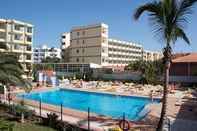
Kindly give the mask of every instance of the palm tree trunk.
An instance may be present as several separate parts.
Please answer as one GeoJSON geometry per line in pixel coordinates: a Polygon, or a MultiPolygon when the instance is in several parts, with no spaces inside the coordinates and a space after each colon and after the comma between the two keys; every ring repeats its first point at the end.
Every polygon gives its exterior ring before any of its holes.
{"type": "Polygon", "coordinates": [[[169,75],[170,63],[170,59],[168,59],[165,63],[165,80],[163,93],[162,106],[160,119],[157,127],[156,131],[162,131],[164,122],[166,116],[167,102],[168,89],[169,81],[169,75]]]}

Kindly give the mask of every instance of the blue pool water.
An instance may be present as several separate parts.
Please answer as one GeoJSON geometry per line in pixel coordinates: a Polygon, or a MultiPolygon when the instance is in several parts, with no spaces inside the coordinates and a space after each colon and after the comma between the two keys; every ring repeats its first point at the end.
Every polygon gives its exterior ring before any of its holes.
{"type": "MultiPolygon", "coordinates": [[[[64,107],[68,108],[75,109],[82,111],[87,111],[88,107],[89,107],[91,112],[100,115],[104,115],[109,116],[115,118],[121,118],[124,112],[126,117],[126,118],[130,120],[137,120],[141,119],[142,116],[138,115],[147,104],[151,103],[150,99],[146,98],[139,97],[123,96],[112,95],[100,93],[94,93],[79,91],[62,89],[58,89],[56,90],[51,91],[36,93],[32,93],[26,94],[25,93],[24,98],[38,101],[41,99],[44,103],[56,105],[60,105],[62,102],[64,107]]],[[[153,102],[157,102],[160,100],[156,100],[153,102]]]]}

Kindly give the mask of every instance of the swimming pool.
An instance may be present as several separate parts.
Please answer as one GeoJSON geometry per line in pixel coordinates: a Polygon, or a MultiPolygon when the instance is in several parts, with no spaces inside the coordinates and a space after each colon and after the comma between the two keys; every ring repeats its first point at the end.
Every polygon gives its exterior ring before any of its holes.
{"type": "MultiPolygon", "coordinates": [[[[58,89],[56,90],[51,91],[36,93],[32,93],[26,94],[25,93],[24,98],[37,101],[41,101],[45,103],[60,106],[61,102],[62,103],[64,107],[78,110],[83,111],[87,111],[89,106],[91,112],[96,114],[101,115],[109,116],[113,118],[122,118],[123,113],[125,113],[126,118],[130,120],[134,120],[135,121],[140,119],[144,116],[139,116],[140,113],[146,105],[151,103],[151,100],[147,98],[140,97],[126,96],[113,95],[109,94],[99,93],[80,91],[63,89],[58,89]]],[[[154,102],[159,102],[159,100],[154,100],[154,102]]]]}

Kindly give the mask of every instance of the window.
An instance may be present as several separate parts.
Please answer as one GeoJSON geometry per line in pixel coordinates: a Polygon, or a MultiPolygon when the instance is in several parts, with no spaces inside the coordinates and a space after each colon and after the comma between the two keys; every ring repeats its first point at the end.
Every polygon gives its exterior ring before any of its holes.
{"type": "Polygon", "coordinates": [[[20,31],[20,25],[16,25],[15,24],[14,29],[20,31]]]}
{"type": "Polygon", "coordinates": [[[28,33],[32,33],[32,27],[27,27],[27,31],[28,33]]]}
{"type": "Polygon", "coordinates": [[[83,44],[85,44],[85,40],[83,40],[83,44]]]}
{"type": "Polygon", "coordinates": [[[67,37],[63,35],[62,38],[66,38],[67,37]]]}
{"type": "Polygon", "coordinates": [[[102,34],[103,32],[105,34],[107,31],[106,27],[105,29],[104,27],[102,30],[102,34]]]}
{"type": "Polygon", "coordinates": [[[85,35],[85,31],[83,31],[83,35],[85,35]]]}
{"type": "Polygon", "coordinates": [[[106,41],[106,39],[103,39],[102,42],[105,43],[106,41]]]}
{"type": "Polygon", "coordinates": [[[20,45],[16,44],[14,46],[15,51],[16,50],[20,50],[21,49],[20,45]]]}
{"type": "Polygon", "coordinates": [[[80,34],[80,32],[77,32],[77,36],[81,35],[80,34]]]}
{"type": "Polygon", "coordinates": [[[31,55],[27,55],[26,58],[26,60],[31,60],[31,55]]]}
{"type": "Polygon", "coordinates": [[[1,39],[5,39],[6,37],[6,33],[0,33],[0,37],[1,39]]]}
{"type": "Polygon", "coordinates": [[[5,29],[6,28],[6,24],[4,23],[0,23],[0,29],[5,29]]]}
{"type": "Polygon", "coordinates": [[[77,57],[76,62],[79,62],[79,58],[78,59],[77,57]]]}
{"type": "Polygon", "coordinates": [[[31,46],[27,46],[26,50],[29,51],[31,51],[32,47],[31,49],[31,46]]]}
{"type": "Polygon", "coordinates": [[[27,42],[32,42],[32,40],[31,36],[27,36],[26,38],[27,42]]]}
{"type": "Polygon", "coordinates": [[[18,34],[15,34],[14,37],[15,40],[23,40],[21,39],[22,37],[22,36],[18,34]]]}
{"type": "Polygon", "coordinates": [[[102,52],[105,53],[106,48],[102,48],[102,52]]]}
{"type": "Polygon", "coordinates": [[[82,62],[84,62],[84,58],[82,58],[82,62]]]}
{"type": "Polygon", "coordinates": [[[77,48],[76,53],[79,53],[79,50],[77,48]]]}
{"type": "Polygon", "coordinates": [[[102,62],[105,62],[105,59],[103,57],[102,62]]]}
{"type": "Polygon", "coordinates": [[[77,40],[77,44],[79,44],[79,40],[77,40]]]}
{"type": "Polygon", "coordinates": [[[86,52],[85,51],[84,47],[82,50],[82,53],[86,52]]]}

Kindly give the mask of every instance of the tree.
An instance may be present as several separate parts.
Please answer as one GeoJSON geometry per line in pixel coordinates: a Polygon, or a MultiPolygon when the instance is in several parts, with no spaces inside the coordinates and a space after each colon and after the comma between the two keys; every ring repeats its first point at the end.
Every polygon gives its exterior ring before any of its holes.
{"type": "Polygon", "coordinates": [[[42,59],[42,63],[57,63],[61,62],[61,59],[57,57],[53,56],[55,57],[47,57],[44,59],[42,59]]]}
{"type": "MultiPolygon", "coordinates": [[[[29,91],[31,88],[31,83],[26,80],[21,76],[25,74],[24,73],[23,69],[21,65],[18,61],[18,59],[16,55],[14,54],[6,53],[2,53],[1,51],[0,56],[0,83],[4,85],[8,90],[8,91],[10,90],[9,86],[12,85],[21,85],[26,88],[24,89],[27,91],[29,91]]],[[[10,96],[10,94],[7,95],[10,96]]]]}
{"type": "MultiPolygon", "coordinates": [[[[17,56],[14,54],[6,53],[2,53],[1,51],[0,56],[0,83],[4,85],[8,90],[8,100],[10,105],[10,85],[20,85],[24,87],[25,87],[25,91],[28,92],[31,90],[31,83],[24,79],[22,76],[24,73],[23,68],[19,62],[17,56]]],[[[21,120],[23,121],[24,114],[22,111],[21,116],[21,120]]]]}
{"type": "Polygon", "coordinates": [[[128,66],[125,67],[126,70],[130,70],[136,72],[140,72],[141,74],[141,78],[140,83],[141,81],[143,85],[145,83],[152,84],[156,84],[160,83],[160,78],[163,73],[164,64],[163,64],[162,60],[152,61],[144,61],[138,60],[140,61],[135,61],[131,62],[128,66]]]}
{"type": "Polygon", "coordinates": [[[164,41],[165,45],[163,49],[164,60],[165,64],[165,71],[164,88],[162,106],[161,114],[157,129],[157,131],[161,131],[163,127],[163,122],[166,115],[167,97],[167,90],[169,82],[169,71],[171,60],[172,54],[172,50],[171,45],[175,43],[178,38],[182,38],[185,42],[189,44],[190,42],[185,32],[184,33],[185,26],[188,22],[189,15],[192,14],[192,8],[197,1],[197,0],[161,0],[157,1],[155,0],[155,1],[145,4],[137,8],[136,13],[135,11],[134,16],[135,20],[138,20],[141,15],[145,12],[148,12],[148,17],[150,22],[153,27],[154,33],[158,36],[164,41]]]}

